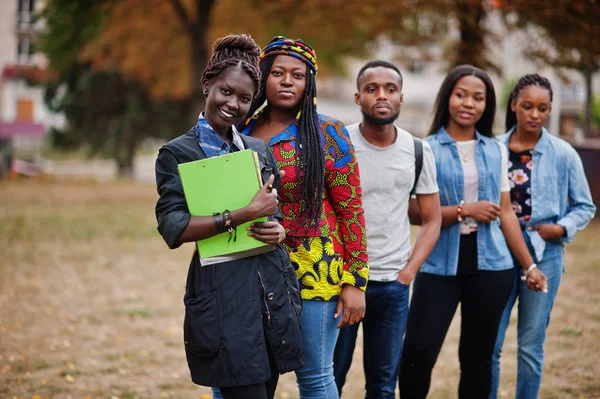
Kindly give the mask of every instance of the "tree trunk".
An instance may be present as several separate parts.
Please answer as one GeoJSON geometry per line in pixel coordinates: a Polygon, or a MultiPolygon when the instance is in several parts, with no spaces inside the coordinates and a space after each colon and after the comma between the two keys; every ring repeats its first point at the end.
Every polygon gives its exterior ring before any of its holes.
{"type": "Polygon", "coordinates": [[[192,117],[196,120],[199,113],[204,107],[205,103],[201,85],[201,76],[208,60],[208,55],[211,49],[207,41],[207,34],[210,21],[211,12],[214,7],[214,0],[196,0],[196,20],[189,26],[189,30],[192,60],[192,81],[191,83],[193,88],[192,99],[190,103],[192,117]]]}
{"type": "Polygon", "coordinates": [[[582,71],[584,76],[585,81],[586,93],[586,97],[584,113],[584,132],[586,137],[592,136],[592,117],[594,98],[593,100],[592,78],[593,74],[591,68],[586,68],[586,70],[582,71]]]}
{"type": "Polygon", "coordinates": [[[121,179],[133,179],[134,175],[134,165],[133,165],[138,142],[137,135],[132,131],[130,127],[126,127],[123,136],[122,144],[126,147],[118,150],[119,154],[117,159],[118,171],[118,177],[121,179]]]}
{"type": "Polygon", "coordinates": [[[479,25],[486,14],[481,1],[458,0],[456,3],[457,16],[459,24],[460,34],[460,41],[457,46],[454,65],[468,64],[483,68],[487,66],[485,62],[484,31],[479,25]]]}

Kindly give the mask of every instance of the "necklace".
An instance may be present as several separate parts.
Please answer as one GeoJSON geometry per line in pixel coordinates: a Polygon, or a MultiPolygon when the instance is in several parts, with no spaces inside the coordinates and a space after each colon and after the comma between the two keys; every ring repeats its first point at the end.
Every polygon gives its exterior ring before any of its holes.
{"type": "Polygon", "coordinates": [[[469,161],[469,156],[472,154],[470,153],[474,153],[475,147],[474,147],[467,152],[468,153],[464,153],[460,150],[460,146],[458,145],[457,144],[457,149],[459,153],[462,158],[462,161],[466,163],[467,162],[469,161]]]}

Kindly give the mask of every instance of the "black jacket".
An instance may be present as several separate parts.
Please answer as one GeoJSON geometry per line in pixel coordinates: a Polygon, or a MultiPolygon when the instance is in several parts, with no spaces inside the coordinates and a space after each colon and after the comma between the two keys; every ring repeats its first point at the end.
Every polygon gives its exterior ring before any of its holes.
{"type": "MultiPolygon", "coordinates": [[[[184,302],[185,306],[184,339],[187,359],[193,382],[200,385],[220,387],[242,386],[263,382],[269,379],[271,375],[265,339],[266,335],[279,372],[284,373],[303,366],[300,327],[301,304],[296,274],[285,249],[279,244],[274,251],[243,259],[201,267],[199,257],[196,251],[189,266],[184,302]]],[[[155,208],[159,231],[170,248],[176,248],[178,239],[190,220],[190,216],[177,170],[177,164],[207,158],[197,142],[194,130],[183,135],[160,148],[156,163],[156,176],[159,199],[155,208]]],[[[274,157],[267,145],[262,141],[242,136],[245,147],[258,152],[263,181],[267,180],[270,174],[275,174],[274,186],[278,188],[281,181],[274,157]]]]}

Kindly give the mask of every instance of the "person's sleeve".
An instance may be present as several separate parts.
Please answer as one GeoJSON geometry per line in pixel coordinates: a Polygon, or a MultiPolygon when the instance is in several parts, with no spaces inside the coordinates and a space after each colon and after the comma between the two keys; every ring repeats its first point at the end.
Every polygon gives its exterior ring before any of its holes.
{"type": "Polygon", "coordinates": [[[423,149],[423,161],[421,173],[417,182],[416,191],[415,189],[416,194],[433,194],[439,192],[439,189],[437,184],[436,167],[434,155],[428,142],[422,141],[423,149]]]}
{"type": "MultiPolygon", "coordinates": [[[[566,214],[556,223],[566,228],[566,235],[560,239],[567,243],[572,241],[577,232],[583,230],[595,215],[596,208],[592,201],[591,193],[581,160],[575,149],[569,146],[569,155],[567,177],[569,204],[566,214]]],[[[557,183],[562,185],[562,182],[557,183]]]]}
{"type": "Polygon", "coordinates": [[[179,175],[177,169],[178,163],[174,155],[169,150],[161,149],[156,160],[155,168],[157,189],[159,197],[156,206],[155,211],[158,224],[158,230],[170,249],[174,249],[180,246],[178,242],[179,238],[189,223],[191,216],[188,209],[179,175]]]}
{"type": "Polygon", "coordinates": [[[360,185],[360,173],[353,146],[347,131],[341,122],[328,126],[325,133],[326,139],[326,150],[328,154],[325,158],[326,177],[326,189],[331,202],[340,231],[340,238],[344,247],[343,259],[344,263],[342,278],[342,284],[349,284],[365,291],[368,278],[368,260],[364,212],[362,204],[362,193],[360,185]]]}
{"type": "Polygon", "coordinates": [[[508,176],[508,153],[506,147],[502,142],[498,142],[501,154],[501,173],[500,178],[501,192],[510,192],[510,184],[508,176]]]}

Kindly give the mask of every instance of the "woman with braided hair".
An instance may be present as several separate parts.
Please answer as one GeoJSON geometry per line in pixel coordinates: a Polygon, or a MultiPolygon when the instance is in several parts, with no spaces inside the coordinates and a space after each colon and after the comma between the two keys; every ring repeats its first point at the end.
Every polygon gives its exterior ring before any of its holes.
{"type": "Polygon", "coordinates": [[[528,290],[526,286],[530,271],[524,274],[520,262],[514,261],[514,285],[500,323],[493,360],[493,379],[490,399],[496,399],[498,390],[500,370],[499,359],[512,309],[518,297],[518,364],[516,394],[517,399],[537,399],[541,383],[543,366],[543,349],[545,333],[564,268],[564,244],[570,242],[578,231],[582,230],[594,216],[595,210],[580,158],[574,149],[566,142],[550,134],[543,126],[551,113],[552,90],[550,82],[537,74],[528,74],[519,80],[510,95],[506,113],[506,128],[509,132],[499,137],[509,150],[509,175],[512,205],[521,225],[522,233],[530,253],[537,263],[537,267],[548,279],[548,294],[528,290]]]}
{"type": "Polygon", "coordinates": [[[364,315],[365,303],[364,293],[368,275],[365,228],[358,168],[353,147],[346,129],[340,121],[317,113],[316,107],[317,93],[315,80],[318,69],[316,54],[309,45],[300,40],[293,40],[278,36],[271,40],[260,55],[261,87],[251,106],[247,120],[239,126],[244,134],[266,141],[275,155],[280,170],[285,171],[280,191],[280,204],[286,236],[283,244],[288,250],[298,278],[303,307],[302,320],[302,336],[304,347],[304,366],[296,371],[301,398],[337,398],[338,394],[333,375],[333,354],[340,327],[360,321],[364,315]]]}
{"type": "MultiPolygon", "coordinates": [[[[201,113],[198,122],[190,131],[166,144],[160,149],[156,162],[156,178],[159,197],[156,207],[158,230],[170,248],[174,249],[187,242],[193,242],[219,234],[260,217],[269,217],[267,222],[255,224],[257,230],[250,234],[267,244],[259,254],[229,255],[206,260],[195,250],[189,267],[185,297],[184,341],[187,360],[193,382],[200,385],[219,387],[225,399],[243,398],[273,399],[279,375],[302,366],[302,345],[300,329],[301,305],[296,277],[286,249],[281,245],[286,233],[281,225],[277,191],[282,180],[273,154],[263,141],[240,135],[234,125],[245,116],[260,85],[258,62],[260,49],[249,35],[230,35],[216,41],[212,55],[204,71],[201,82],[206,101],[205,111],[201,113]],[[190,216],[177,168],[179,164],[226,154],[250,148],[258,153],[264,185],[245,208],[226,210],[213,215],[190,216]]],[[[211,187],[206,186],[206,194],[210,195],[211,187]]]]}

